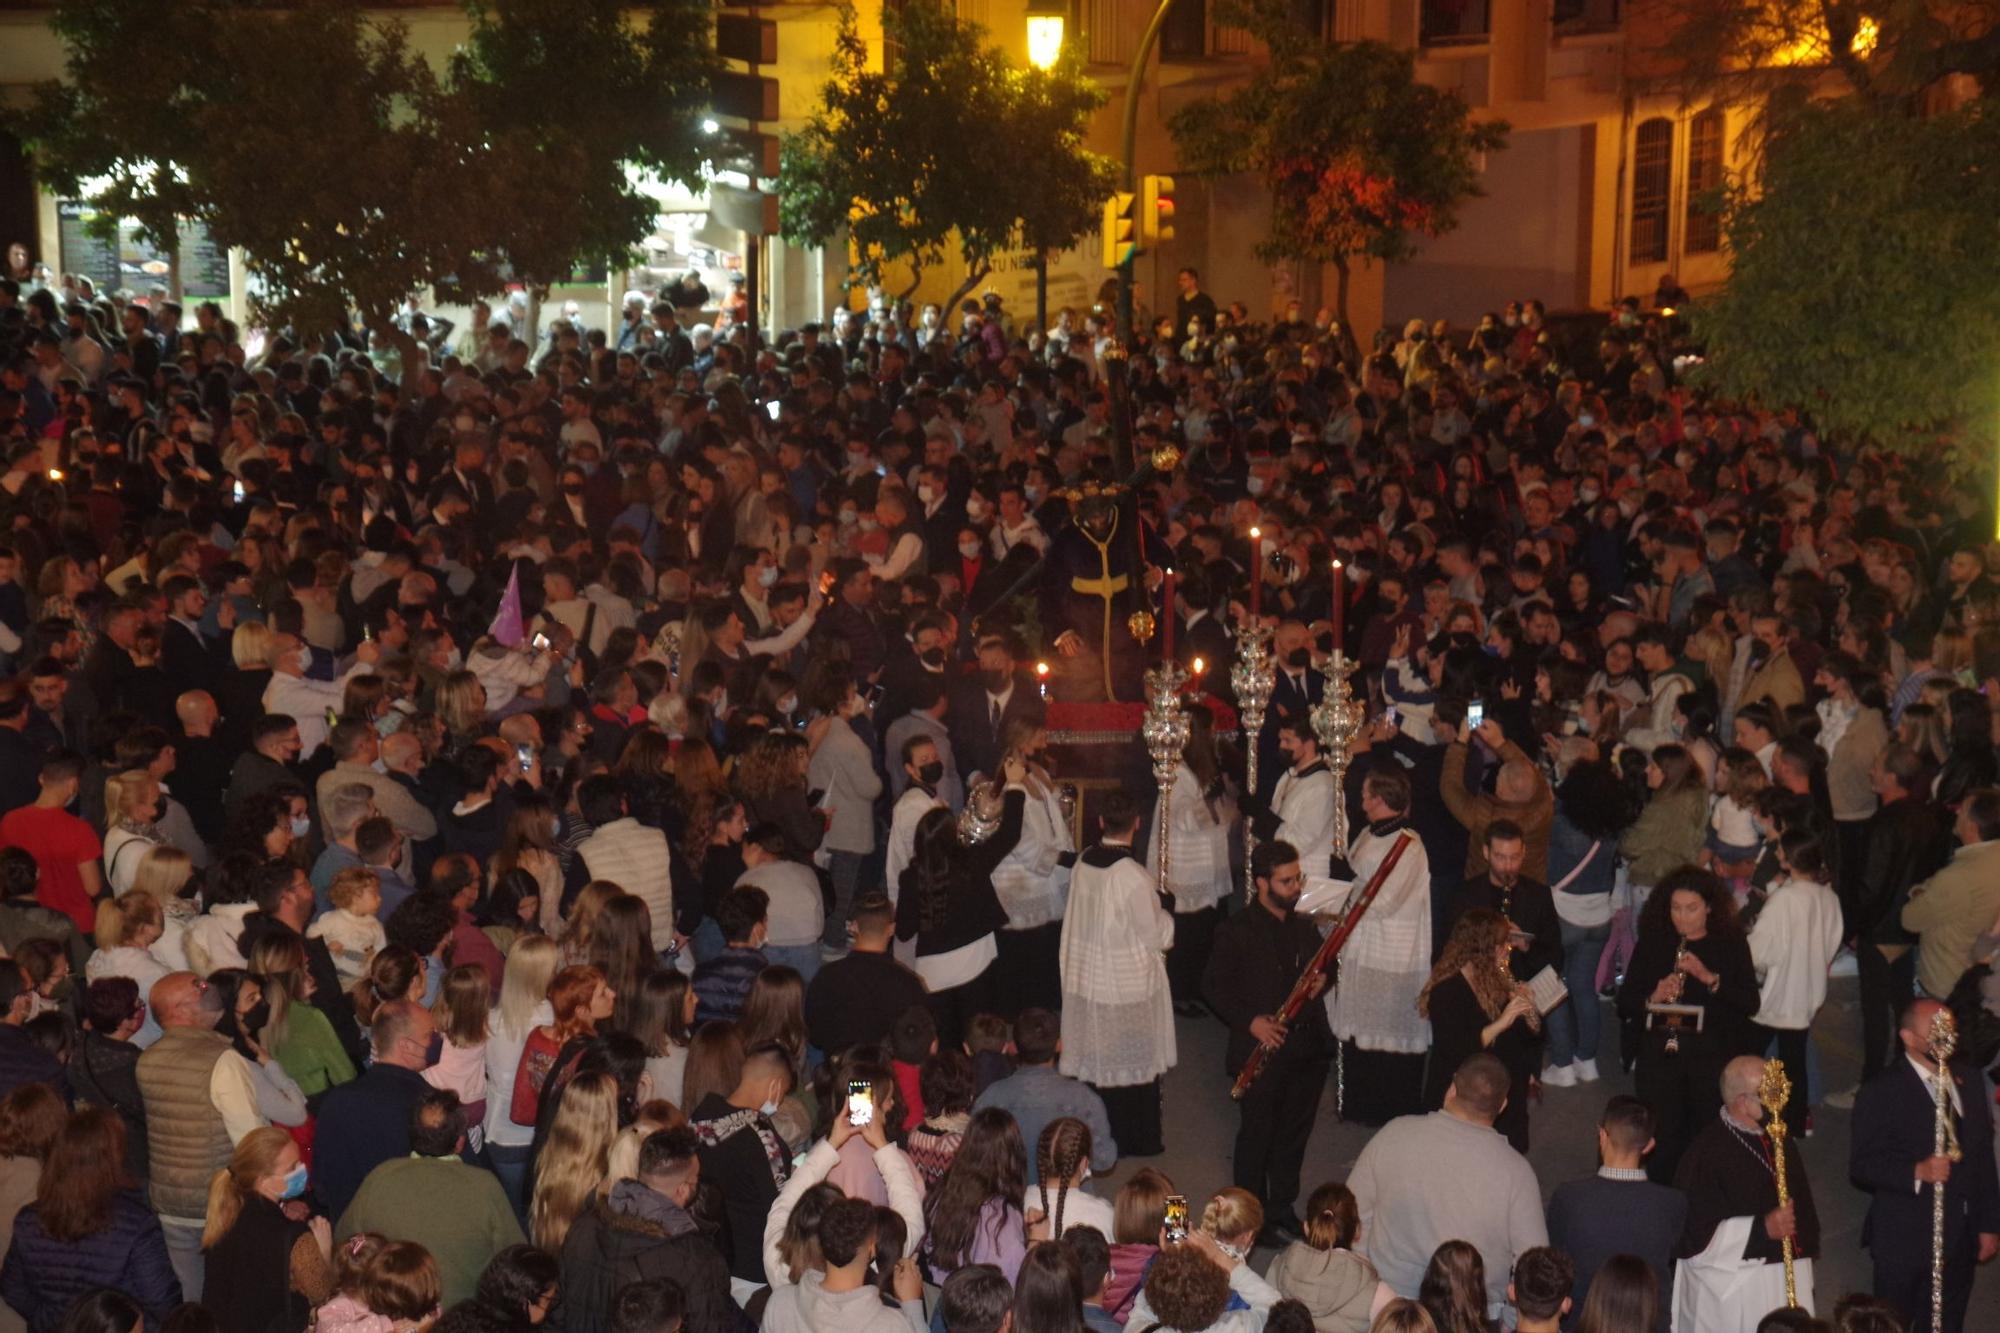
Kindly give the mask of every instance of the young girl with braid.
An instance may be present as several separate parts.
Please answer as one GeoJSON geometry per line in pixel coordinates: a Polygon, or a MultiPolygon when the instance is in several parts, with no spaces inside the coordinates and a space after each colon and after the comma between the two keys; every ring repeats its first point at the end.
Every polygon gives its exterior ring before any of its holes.
{"type": "Polygon", "coordinates": [[[1049,1239],[1058,1239],[1069,1226],[1092,1226],[1108,1237],[1115,1232],[1112,1204],[1080,1188],[1090,1175],[1090,1160],[1093,1143],[1090,1130],[1080,1119],[1062,1116],[1045,1126],[1036,1145],[1041,1210],[1049,1220],[1049,1239]]]}

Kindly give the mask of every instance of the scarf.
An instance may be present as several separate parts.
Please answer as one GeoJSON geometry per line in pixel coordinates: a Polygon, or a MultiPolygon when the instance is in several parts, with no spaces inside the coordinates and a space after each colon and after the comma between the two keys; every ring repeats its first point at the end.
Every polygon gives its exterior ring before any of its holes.
{"type": "Polygon", "coordinates": [[[748,1129],[755,1133],[761,1142],[775,1185],[782,1188],[790,1174],[789,1153],[781,1139],[766,1117],[755,1109],[736,1109],[729,1114],[713,1120],[690,1122],[703,1147],[714,1148],[740,1131],[748,1129]]]}

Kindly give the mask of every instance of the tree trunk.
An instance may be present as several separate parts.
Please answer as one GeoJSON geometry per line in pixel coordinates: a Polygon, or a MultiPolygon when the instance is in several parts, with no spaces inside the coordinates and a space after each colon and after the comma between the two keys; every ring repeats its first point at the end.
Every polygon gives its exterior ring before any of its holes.
{"type": "Polygon", "coordinates": [[[974,289],[990,275],[991,269],[990,264],[981,264],[976,269],[969,271],[966,278],[948,298],[943,308],[943,317],[948,326],[953,319],[961,301],[974,289]]]}
{"type": "Polygon", "coordinates": [[[897,299],[900,302],[906,302],[911,300],[921,285],[923,274],[921,266],[913,265],[911,282],[899,295],[897,299]]]}
{"type": "Polygon", "coordinates": [[[1338,275],[1336,293],[1336,317],[1340,331],[1342,354],[1351,371],[1358,372],[1360,365],[1360,350],[1351,323],[1349,312],[1349,299],[1351,275],[1350,264],[1345,255],[1335,257],[1333,261],[1338,275]]]}

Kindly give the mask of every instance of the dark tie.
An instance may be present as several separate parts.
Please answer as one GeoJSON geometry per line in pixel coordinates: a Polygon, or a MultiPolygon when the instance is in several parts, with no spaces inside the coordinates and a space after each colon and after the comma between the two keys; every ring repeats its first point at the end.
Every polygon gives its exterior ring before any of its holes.
{"type": "Polygon", "coordinates": [[[991,726],[996,741],[1001,731],[1002,721],[1002,709],[1000,703],[996,698],[991,701],[991,726]]]}

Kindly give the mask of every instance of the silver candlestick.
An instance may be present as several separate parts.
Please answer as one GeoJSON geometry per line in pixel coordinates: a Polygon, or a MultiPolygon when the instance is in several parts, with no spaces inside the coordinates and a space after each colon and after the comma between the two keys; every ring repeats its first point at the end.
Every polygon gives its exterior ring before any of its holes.
{"type": "Polygon", "coordinates": [[[1162,891],[1169,890],[1169,832],[1173,786],[1191,727],[1180,692],[1188,674],[1176,663],[1168,659],[1144,675],[1147,705],[1140,733],[1151,759],[1161,798],[1157,832],[1158,840],[1157,881],[1162,891]]]}
{"type": "Polygon", "coordinates": [[[1326,678],[1322,701],[1311,710],[1310,719],[1321,746],[1322,756],[1334,779],[1333,855],[1344,859],[1348,850],[1348,818],[1344,783],[1351,745],[1363,725],[1366,710],[1362,702],[1353,697],[1349,679],[1358,667],[1337,647],[1321,668],[1326,678]]]}
{"type": "MultiPolygon", "coordinates": [[[[1231,685],[1236,699],[1242,736],[1247,758],[1245,789],[1253,797],[1257,789],[1258,743],[1275,682],[1275,666],[1270,652],[1271,630],[1258,622],[1240,628],[1237,637],[1237,660],[1230,670],[1231,685]]],[[[1245,900],[1255,899],[1255,877],[1250,865],[1256,837],[1245,820],[1245,900]]]]}

